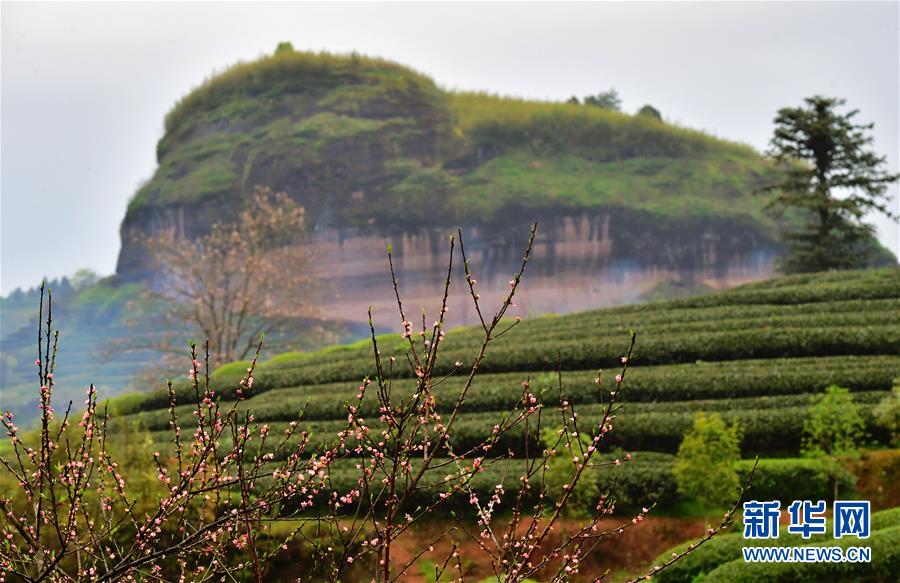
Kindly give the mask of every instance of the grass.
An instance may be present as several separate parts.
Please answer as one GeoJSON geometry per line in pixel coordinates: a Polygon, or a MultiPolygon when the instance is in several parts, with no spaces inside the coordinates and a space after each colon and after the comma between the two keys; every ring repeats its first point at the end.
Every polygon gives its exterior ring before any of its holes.
{"type": "Polygon", "coordinates": [[[286,52],[267,56],[251,62],[240,62],[209,78],[176,103],[165,117],[166,132],[174,132],[191,123],[196,115],[223,106],[225,116],[248,115],[256,109],[251,98],[258,95],[271,96],[283,93],[321,92],[322,90],[339,89],[340,93],[329,97],[327,103],[354,101],[372,94],[360,90],[354,95],[348,95],[345,85],[377,86],[384,90],[431,93],[437,90],[430,79],[407,68],[387,60],[357,55],[340,55],[324,52],[286,52]]]}
{"type": "Polygon", "coordinates": [[[759,159],[744,159],[732,156],[679,159],[667,158],[633,158],[621,161],[599,163],[574,155],[539,157],[524,151],[517,151],[491,160],[463,179],[462,192],[454,201],[459,213],[466,211],[477,215],[491,217],[506,207],[516,205],[534,208],[563,207],[574,210],[618,206],[623,206],[664,216],[694,218],[707,216],[726,217],[749,217],[758,221],[767,221],[759,201],[743,195],[747,186],[747,176],[761,176],[766,167],[759,159]]]}
{"type": "Polygon", "coordinates": [[[376,131],[392,123],[402,125],[406,122],[402,119],[378,120],[354,117],[327,112],[322,112],[301,120],[294,124],[293,135],[301,145],[312,141],[320,148],[330,140],[352,137],[376,131]]]}
{"type": "MultiPolygon", "coordinates": [[[[692,154],[702,154],[713,150],[744,157],[759,156],[751,147],[722,140],[701,132],[662,122],[646,116],[630,115],[613,110],[565,103],[529,100],[499,96],[481,92],[450,93],[450,102],[458,134],[469,136],[482,143],[527,143],[535,147],[544,145],[558,148],[591,147],[606,155],[624,158],[653,151],[669,157],[686,157],[692,154]]],[[[596,159],[599,153],[595,150],[590,156],[596,159]]]]}

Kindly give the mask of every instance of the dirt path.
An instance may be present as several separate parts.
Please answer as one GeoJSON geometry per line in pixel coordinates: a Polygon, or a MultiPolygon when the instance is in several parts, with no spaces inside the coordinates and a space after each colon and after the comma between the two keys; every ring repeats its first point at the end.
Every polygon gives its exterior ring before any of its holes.
{"type": "MultiPolygon", "coordinates": [[[[581,574],[584,580],[592,580],[608,569],[612,572],[637,572],[667,548],[692,538],[701,536],[704,530],[704,521],[694,518],[653,517],[649,516],[641,523],[626,529],[620,534],[610,536],[592,553],[582,561],[581,574]]],[[[432,521],[418,525],[399,539],[394,550],[397,565],[403,565],[414,559],[423,547],[439,537],[451,525],[445,521],[432,521]]],[[[477,543],[463,533],[457,531],[450,536],[460,544],[463,561],[463,573],[467,581],[478,582],[493,575],[486,554],[477,543]]],[[[451,537],[434,545],[434,550],[424,554],[408,572],[404,580],[414,583],[433,582],[433,575],[425,577],[422,569],[433,563],[442,563],[451,551],[451,537]]],[[[580,522],[573,520],[563,521],[550,535],[551,542],[561,541],[563,533],[575,530],[580,522]]],[[[600,531],[612,530],[620,525],[623,519],[609,519],[601,522],[599,526],[600,531]]]]}

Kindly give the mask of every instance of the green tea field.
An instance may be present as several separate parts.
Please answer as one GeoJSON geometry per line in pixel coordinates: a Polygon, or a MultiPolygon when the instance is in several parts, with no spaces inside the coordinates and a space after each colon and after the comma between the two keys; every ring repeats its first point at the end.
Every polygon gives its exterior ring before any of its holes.
{"type": "MultiPolygon", "coordinates": [[[[613,470],[604,469],[603,484],[616,480],[618,497],[625,503],[658,502],[664,506],[678,501],[672,470],[673,456],[697,412],[715,412],[741,427],[743,457],[762,457],[754,491],[756,497],[776,496],[790,490],[795,497],[827,496],[831,487],[824,471],[814,460],[798,459],[804,422],[811,398],[832,384],[848,388],[866,421],[869,446],[887,445],[889,436],[872,421],[872,408],[889,394],[895,378],[900,377],[900,272],[891,269],[786,277],[710,295],[674,301],[648,303],[567,315],[526,319],[492,344],[453,431],[455,451],[465,451],[483,441],[499,418],[519,400],[523,379],[544,393],[544,425],[555,428],[559,361],[567,398],[587,422],[600,416],[606,391],[594,384],[598,369],[614,368],[627,346],[630,328],[637,332],[637,342],[615,425],[602,444],[617,457],[629,451],[634,460],[613,470]]],[[[308,354],[295,353],[278,356],[258,366],[251,397],[240,406],[251,411],[258,423],[283,428],[305,410],[301,426],[312,433],[314,443],[327,443],[346,425],[347,405],[355,397],[360,380],[374,372],[370,340],[308,354]]],[[[166,392],[162,390],[114,399],[112,408],[149,430],[161,448],[169,440],[166,392]]],[[[448,332],[438,364],[439,372],[453,373],[455,361],[470,362],[480,342],[480,329],[459,329],[448,332]]],[[[213,372],[213,383],[221,399],[231,400],[248,363],[233,363],[213,372]]],[[[504,434],[492,453],[521,456],[541,450],[537,439],[526,444],[520,429],[504,434]]],[[[518,474],[507,469],[507,459],[487,466],[474,483],[488,490],[499,481],[516,481],[518,474]]],[[[435,390],[438,410],[451,410],[463,379],[452,375],[435,390]]],[[[398,333],[378,336],[382,355],[402,358],[409,344],[398,333]]],[[[175,383],[179,414],[190,416],[192,391],[186,379],[175,383]]],[[[395,393],[412,389],[409,370],[396,366],[395,393]]],[[[361,412],[377,428],[377,399],[364,399],[361,412]]],[[[354,479],[338,467],[332,478],[354,479]]]]}

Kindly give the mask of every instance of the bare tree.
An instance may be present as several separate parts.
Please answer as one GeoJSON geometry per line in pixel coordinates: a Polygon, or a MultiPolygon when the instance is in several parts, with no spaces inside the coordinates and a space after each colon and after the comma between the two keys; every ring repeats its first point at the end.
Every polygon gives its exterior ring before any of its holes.
{"type": "MultiPolygon", "coordinates": [[[[306,239],[306,216],[303,209],[282,192],[274,193],[267,188],[258,187],[235,223],[215,223],[207,235],[191,240],[177,235],[174,229],[142,241],[152,254],[160,277],[148,293],[152,311],[161,310],[171,325],[167,329],[182,329],[186,323],[194,328],[198,336],[209,340],[212,363],[219,364],[245,359],[252,354],[261,336],[273,332],[296,331],[297,319],[311,317],[315,312],[311,299],[312,279],[307,271],[314,254],[306,239]]],[[[183,345],[175,347],[170,333],[156,337],[156,349],[183,353],[183,345]]]]}

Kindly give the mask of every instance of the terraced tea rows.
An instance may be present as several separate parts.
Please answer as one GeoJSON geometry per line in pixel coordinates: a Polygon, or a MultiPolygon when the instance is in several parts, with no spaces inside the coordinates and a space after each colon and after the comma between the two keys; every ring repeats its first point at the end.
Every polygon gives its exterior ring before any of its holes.
{"type": "MultiPolygon", "coordinates": [[[[714,411],[742,426],[744,454],[795,455],[799,448],[803,424],[811,397],[833,383],[850,389],[866,420],[872,441],[886,443],[887,437],[872,421],[871,409],[889,393],[894,378],[900,377],[900,270],[879,270],[782,278],[703,297],[614,308],[563,316],[526,319],[492,344],[452,433],[455,452],[466,451],[481,442],[503,413],[520,399],[522,381],[528,379],[532,390],[543,391],[547,407],[557,404],[557,361],[561,366],[567,399],[577,407],[582,428],[599,419],[607,393],[594,383],[598,368],[615,366],[626,346],[630,327],[638,332],[637,346],[613,430],[602,443],[606,449],[673,454],[698,411],[714,411]]],[[[305,410],[302,427],[312,432],[314,444],[329,443],[344,426],[348,408],[363,377],[375,374],[370,341],[364,340],[352,345],[331,348],[316,353],[283,355],[258,366],[252,396],[239,407],[253,412],[257,421],[279,430],[305,410]]],[[[471,362],[480,340],[480,329],[450,330],[442,347],[437,373],[451,376],[434,390],[438,411],[451,411],[463,379],[454,372],[454,361],[471,362]]],[[[152,431],[156,441],[166,442],[168,422],[165,392],[160,391],[117,401],[115,406],[152,431]]],[[[230,400],[247,363],[236,363],[218,369],[212,377],[222,401],[230,400]]],[[[540,446],[534,435],[527,445],[520,427],[503,435],[493,452],[522,454],[537,451],[540,446]]],[[[378,336],[383,358],[393,354],[403,363],[408,342],[395,333],[378,336]]],[[[191,386],[185,380],[176,384],[180,415],[190,415],[191,386]]],[[[410,371],[398,366],[395,394],[409,394],[413,386],[410,371]]],[[[360,413],[378,428],[375,398],[364,401],[360,413]]],[[[545,426],[557,423],[556,410],[548,407],[542,419],[545,426]]]]}

